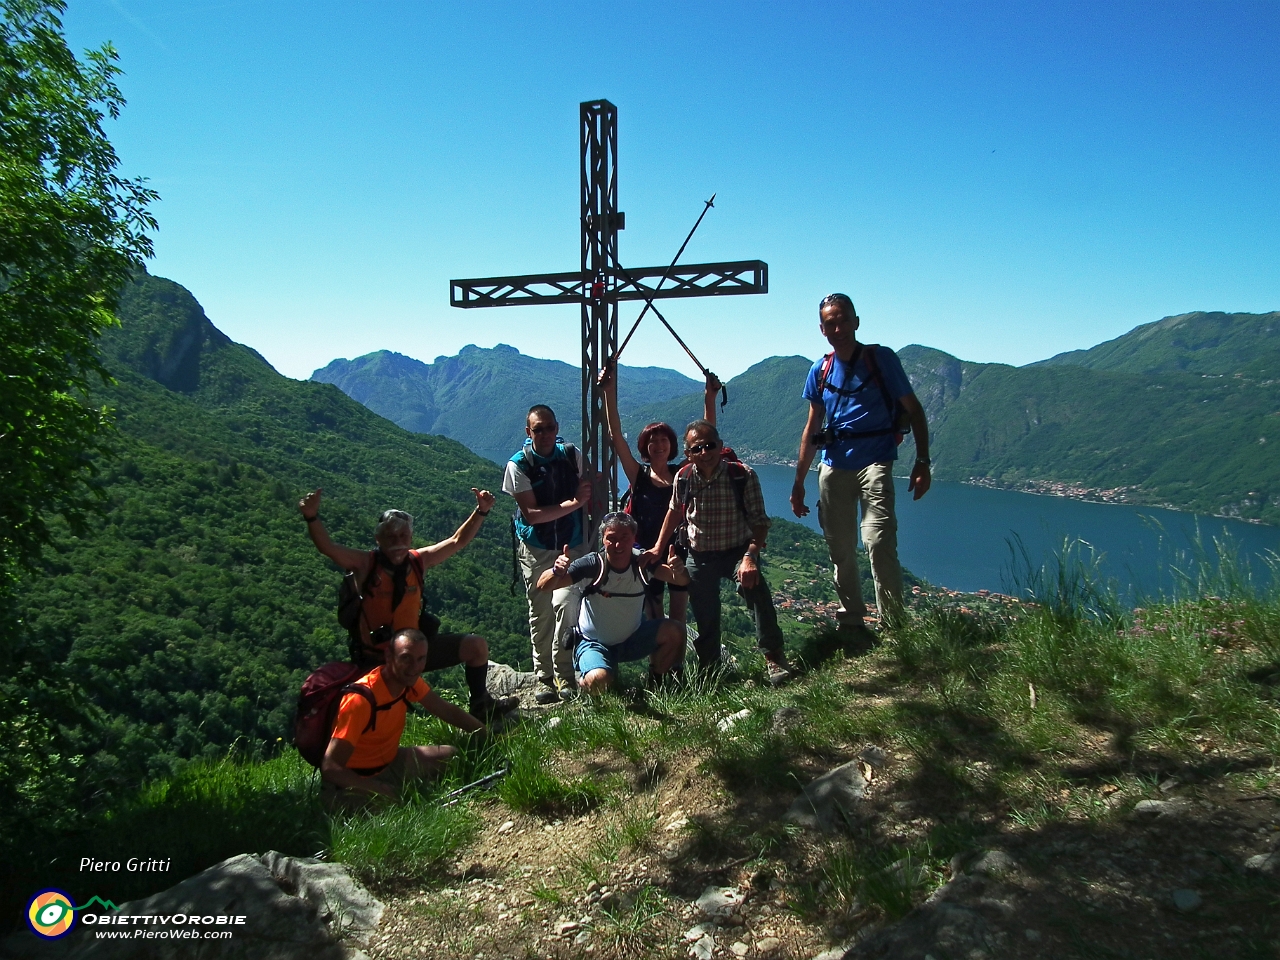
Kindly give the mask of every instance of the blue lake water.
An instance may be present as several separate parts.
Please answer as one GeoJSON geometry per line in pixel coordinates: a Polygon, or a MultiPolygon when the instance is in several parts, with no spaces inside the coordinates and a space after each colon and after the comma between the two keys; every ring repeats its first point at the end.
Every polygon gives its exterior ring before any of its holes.
{"type": "MultiPolygon", "coordinates": [[[[897,483],[900,557],[907,569],[935,584],[969,592],[983,588],[1011,593],[1013,587],[1010,544],[1019,537],[1036,567],[1050,560],[1068,537],[1085,541],[1102,555],[1101,572],[1116,581],[1122,593],[1132,596],[1154,596],[1174,589],[1173,564],[1189,569],[1196,553],[1197,525],[1200,543],[1213,550],[1213,540],[1226,538],[1248,564],[1256,582],[1266,583],[1270,573],[1264,558],[1270,553],[1280,553],[1280,528],[1147,507],[1093,503],[937,481],[920,501],[911,501],[903,479],[897,483]]],[[[795,468],[765,465],[753,467],[760,476],[769,515],[797,521],[788,504],[795,468]]],[[[817,474],[811,472],[806,487],[810,516],[798,521],[816,530],[817,474]]]]}

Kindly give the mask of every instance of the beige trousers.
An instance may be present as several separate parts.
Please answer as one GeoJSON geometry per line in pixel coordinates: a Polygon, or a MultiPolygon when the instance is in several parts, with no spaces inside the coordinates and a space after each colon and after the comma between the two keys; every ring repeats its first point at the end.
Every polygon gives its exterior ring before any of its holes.
{"type": "Polygon", "coordinates": [[[895,498],[891,462],[871,464],[860,470],[835,469],[824,464],[819,467],[819,518],[834,569],[835,586],[840,603],[836,618],[841,625],[861,624],[866,613],[856,556],[859,528],[858,512],[861,507],[861,536],[868,553],[876,591],[876,602],[883,626],[893,626],[900,618],[903,608],[902,576],[897,551],[897,527],[894,506],[895,498]]]}
{"type": "MultiPolygon", "coordinates": [[[[532,648],[533,671],[544,682],[551,682],[553,677],[565,681],[570,687],[574,686],[573,645],[570,633],[577,622],[579,593],[570,587],[548,592],[539,590],[536,584],[542,573],[553,566],[560,551],[532,548],[520,540],[517,545],[519,562],[526,587],[532,648]]],[[[576,559],[584,554],[584,547],[569,548],[571,558],[576,559]]]]}

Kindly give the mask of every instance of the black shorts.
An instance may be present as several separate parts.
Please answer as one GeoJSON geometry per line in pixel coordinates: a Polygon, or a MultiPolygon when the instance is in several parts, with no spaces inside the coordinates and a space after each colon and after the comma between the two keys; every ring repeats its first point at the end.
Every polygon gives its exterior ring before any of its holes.
{"type": "Polygon", "coordinates": [[[439,633],[428,642],[428,658],[425,670],[429,672],[448,668],[461,663],[460,650],[461,642],[471,634],[439,633]]]}
{"type": "Polygon", "coordinates": [[[648,598],[660,602],[664,594],[664,589],[669,588],[673,593],[678,592],[688,592],[688,586],[684,585],[668,584],[654,577],[649,583],[646,588],[646,593],[648,598]]]}
{"type": "MultiPolygon", "coordinates": [[[[438,633],[428,641],[428,657],[425,671],[429,672],[449,668],[461,662],[460,651],[461,642],[471,634],[438,633]]],[[[364,651],[358,665],[371,669],[384,664],[384,648],[380,647],[376,655],[371,651],[364,651]]]]}

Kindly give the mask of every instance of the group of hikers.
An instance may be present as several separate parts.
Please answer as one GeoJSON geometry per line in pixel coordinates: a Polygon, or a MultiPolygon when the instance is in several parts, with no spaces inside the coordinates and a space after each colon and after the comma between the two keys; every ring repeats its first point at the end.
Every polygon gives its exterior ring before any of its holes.
{"type": "MultiPolygon", "coordinates": [[[[682,441],[666,423],[650,423],[639,433],[634,454],[620,426],[616,363],[609,362],[599,377],[610,436],[630,488],[625,508],[605,515],[597,532],[584,529],[584,513],[594,490],[577,447],[562,440],[554,410],[538,403],[527,411],[525,443],[506,465],[502,487],[517,503],[513,520],[528,606],[536,702],[545,705],[605,690],[616,680],[620,663],[648,658],[650,686],[682,681],[689,607],[697,624],[693,642],[700,672],[721,667],[721,581],[733,580],[751,616],[770,685],[781,685],[792,677],[770,589],[760,569],[770,525],[758,476],[724,445],[716,426],[715,398],[722,385],[708,373],[703,416],[686,426],[682,441]]],[[[298,505],[315,547],[347,573],[351,598],[352,662],[338,678],[333,713],[313,758],[321,771],[323,804],[331,811],[356,809],[378,795],[394,797],[404,780],[435,775],[456,751],[452,746],[400,746],[408,703],[417,702],[429,713],[467,732],[479,733],[520,705],[517,697],[494,697],[487,688],[488,645],[479,635],[442,633],[423,603],[424,570],[447,560],[474,539],[496,502],[493,493],[473,488],[476,507],[451,538],[413,549],[413,517],[392,509],[378,517],[373,551],[335,545],[320,519],[321,490],[304,497],[298,505]],[[466,712],[433,691],[421,675],[461,663],[470,695],[466,712]]],[[[927,419],[893,350],[856,340],[860,321],[849,297],[837,292],[820,301],[820,330],[832,350],[811,367],[802,394],[810,405],[801,438],[790,507],[797,517],[806,516],[806,477],[819,450],[818,514],[833,566],[839,639],[853,646],[870,646],[878,638],[868,627],[856,556],[859,528],[870,559],[881,629],[893,630],[904,614],[892,470],[904,432],[912,432],[917,456],[909,472],[908,489],[917,500],[928,491],[931,480],[927,419]]]]}

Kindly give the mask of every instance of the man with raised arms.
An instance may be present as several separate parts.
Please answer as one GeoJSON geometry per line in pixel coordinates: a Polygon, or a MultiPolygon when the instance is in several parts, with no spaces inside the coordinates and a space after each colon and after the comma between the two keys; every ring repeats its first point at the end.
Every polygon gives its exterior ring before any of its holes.
{"type": "MultiPolygon", "coordinates": [[[[360,643],[355,662],[369,668],[385,663],[386,648],[394,631],[419,627],[423,610],[423,570],[441,563],[467,546],[478,532],[496,500],[490,491],[471,488],[477,502],[473,511],[452,536],[429,546],[413,549],[413,516],[399,509],[386,510],[379,518],[374,535],[376,550],[357,550],[334,543],[320,518],[321,490],[317,489],[298,503],[311,539],[318,550],[341,568],[354,573],[361,588],[359,631],[360,643]]],[[[488,722],[518,707],[518,697],[493,698],[487,690],[489,649],[484,638],[474,634],[443,633],[431,636],[431,651],[426,670],[435,671],[463,663],[473,716],[488,722]]]]}

